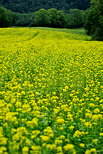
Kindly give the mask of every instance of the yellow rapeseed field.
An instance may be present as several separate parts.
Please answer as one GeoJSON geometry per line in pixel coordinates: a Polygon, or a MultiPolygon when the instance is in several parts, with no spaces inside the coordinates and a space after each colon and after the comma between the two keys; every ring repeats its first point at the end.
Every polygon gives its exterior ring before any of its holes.
{"type": "Polygon", "coordinates": [[[0,35],[0,83],[1,87],[0,96],[0,154],[98,154],[103,154],[103,42],[93,41],[88,41],[91,39],[82,33],[80,35],[79,30],[69,30],[69,32],[47,29],[47,30],[36,28],[38,29],[28,28],[0,28],[0,35]]]}

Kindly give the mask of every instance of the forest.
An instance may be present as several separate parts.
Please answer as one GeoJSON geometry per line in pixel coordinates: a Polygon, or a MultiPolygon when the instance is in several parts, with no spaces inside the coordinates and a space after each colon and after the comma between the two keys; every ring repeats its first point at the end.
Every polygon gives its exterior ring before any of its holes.
{"type": "Polygon", "coordinates": [[[46,9],[55,8],[59,10],[68,10],[72,8],[73,10],[74,8],[79,9],[86,10],[89,6],[89,1],[91,0],[25,0],[27,1],[21,0],[1,0],[0,2],[0,6],[1,5],[7,8],[7,9],[11,9],[13,12],[28,13],[36,11],[43,8],[46,9]]]}

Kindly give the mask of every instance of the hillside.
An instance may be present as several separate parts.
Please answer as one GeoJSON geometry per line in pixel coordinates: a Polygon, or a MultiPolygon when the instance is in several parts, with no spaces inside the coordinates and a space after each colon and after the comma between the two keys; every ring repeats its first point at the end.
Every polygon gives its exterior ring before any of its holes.
{"type": "Polygon", "coordinates": [[[91,0],[81,0],[83,1],[79,0],[25,0],[27,1],[21,0],[1,0],[0,4],[9,9],[10,9],[15,12],[23,12],[21,13],[28,12],[33,12],[38,10],[42,8],[47,9],[52,8],[56,8],[62,10],[69,10],[71,8],[86,9],[89,7],[89,1],[91,0]]]}

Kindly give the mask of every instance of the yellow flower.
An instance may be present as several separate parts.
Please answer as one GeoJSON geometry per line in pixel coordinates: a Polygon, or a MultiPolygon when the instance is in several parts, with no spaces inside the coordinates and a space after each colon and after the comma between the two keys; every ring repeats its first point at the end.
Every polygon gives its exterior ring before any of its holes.
{"type": "Polygon", "coordinates": [[[51,128],[52,127],[46,127],[48,128],[44,129],[44,133],[48,135],[52,134],[53,132],[51,128]]]}
{"type": "Polygon", "coordinates": [[[84,134],[84,132],[82,132],[78,130],[76,131],[75,132],[73,136],[74,137],[78,137],[84,134]]]}
{"type": "Polygon", "coordinates": [[[6,113],[6,121],[12,121],[14,114],[13,112],[10,112],[6,113]]]}
{"type": "Polygon", "coordinates": [[[92,116],[92,114],[88,112],[85,114],[86,117],[91,118],[92,116]]]}
{"type": "Polygon", "coordinates": [[[26,139],[25,142],[26,145],[30,145],[30,140],[28,139],[26,139]]]}
{"type": "Polygon", "coordinates": [[[39,133],[40,135],[40,131],[39,130],[36,130],[32,131],[31,139],[32,138],[36,138],[39,133]]]}
{"type": "Polygon", "coordinates": [[[100,114],[94,114],[96,115],[92,115],[92,121],[98,121],[101,117],[102,119],[102,115],[100,114]]]}
{"type": "Polygon", "coordinates": [[[64,146],[64,150],[67,151],[73,151],[74,149],[74,145],[72,144],[68,144],[64,146]]]}
{"type": "Polygon", "coordinates": [[[54,144],[47,144],[46,146],[47,148],[52,150],[55,149],[56,149],[56,145],[54,144]]]}
{"type": "Polygon", "coordinates": [[[65,86],[65,89],[69,89],[69,87],[67,86],[65,86]]]}
{"type": "Polygon", "coordinates": [[[90,88],[88,86],[83,90],[88,91],[89,91],[90,88]]]}
{"type": "Polygon", "coordinates": [[[85,122],[84,125],[89,128],[93,127],[91,126],[93,125],[89,122],[85,122]]]}
{"type": "Polygon", "coordinates": [[[35,95],[39,95],[39,92],[35,92],[35,95]]]}
{"type": "Polygon", "coordinates": [[[55,121],[59,124],[63,124],[65,122],[63,118],[59,118],[55,121]]]}
{"type": "Polygon", "coordinates": [[[99,113],[100,111],[97,107],[95,110],[94,108],[94,113],[99,113]]]}
{"type": "Polygon", "coordinates": [[[22,150],[22,154],[28,154],[29,150],[29,148],[27,147],[23,147],[22,150]]]}
{"type": "Polygon", "coordinates": [[[23,113],[30,112],[31,108],[29,104],[24,104],[22,107],[22,111],[23,113]]]}
{"type": "Polygon", "coordinates": [[[90,103],[89,106],[91,107],[95,107],[95,104],[94,103],[90,103]]]}
{"type": "Polygon", "coordinates": [[[26,128],[24,127],[18,127],[17,130],[18,133],[24,134],[28,134],[28,132],[26,128]]]}
{"type": "Polygon", "coordinates": [[[96,144],[97,144],[98,140],[99,139],[93,139],[92,142],[96,144]]]}
{"type": "Polygon", "coordinates": [[[39,153],[41,149],[41,147],[39,146],[33,145],[32,147],[31,145],[31,150],[32,148],[34,154],[34,152],[38,154],[39,154],[39,153]]]}
{"type": "Polygon", "coordinates": [[[68,89],[63,89],[63,92],[66,92],[67,90],[68,89]]]}
{"type": "Polygon", "coordinates": [[[60,108],[58,107],[56,108],[54,108],[54,113],[57,114],[59,112],[60,108]]]}
{"type": "Polygon", "coordinates": [[[85,153],[86,154],[91,154],[91,150],[87,149],[85,153]]]}
{"type": "Polygon", "coordinates": [[[98,97],[96,97],[96,101],[99,101],[100,98],[98,97]]]}
{"type": "Polygon", "coordinates": [[[50,137],[48,136],[41,135],[40,137],[42,141],[49,141],[50,137]]]}
{"type": "Polygon", "coordinates": [[[70,142],[70,140],[69,139],[65,139],[65,142],[70,142]]]}
{"type": "Polygon", "coordinates": [[[79,146],[83,148],[85,147],[85,144],[84,143],[80,143],[79,146]]]}
{"type": "Polygon", "coordinates": [[[55,144],[60,144],[64,141],[57,139],[56,139],[55,142],[55,144]]]}
{"type": "Polygon", "coordinates": [[[56,95],[56,92],[52,92],[53,95],[56,95]]]}
{"type": "Polygon", "coordinates": [[[7,151],[7,148],[5,146],[1,146],[0,149],[0,154],[9,154],[5,151],[7,151]]]}
{"type": "Polygon", "coordinates": [[[17,107],[21,107],[21,102],[17,101],[19,102],[16,102],[15,106],[17,107]]]}
{"type": "Polygon", "coordinates": [[[94,148],[92,148],[90,149],[91,153],[96,154],[97,154],[96,149],[94,148]]]}
{"type": "Polygon", "coordinates": [[[46,145],[48,144],[44,143],[43,142],[42,147],[46,147],[46,145]]]}
{"type": "Polygon", "coordinates": [[[103,136],[103,133],[98,134],[101,136],[103,136]]]}
{"type": "Polygon", "coordinates": [[[74,126],[70,126],[69,129],[72,130],[74,129],[74,126]]]}
{"type": "Polygon", "coordinates": [[[65,139],[65,137],[66,136],[62,135],[58,138],[61,139],[65,139]]]}
{"type": "Polygon", "coordinates": [[[0,137],[0,145],[6,145],[8,140],[8,139],[4,137],[0,137]]]}
{"type": "Polygon", "coordinates": [[[58,152],[62,152],[62,148],[63,147],[59,146],[56,148],[58,152]]]}

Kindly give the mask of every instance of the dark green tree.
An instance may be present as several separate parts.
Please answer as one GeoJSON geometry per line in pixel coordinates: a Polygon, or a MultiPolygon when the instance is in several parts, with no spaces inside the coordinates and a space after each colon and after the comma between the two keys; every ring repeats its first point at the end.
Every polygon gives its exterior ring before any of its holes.
{"type": "Polygon", "coordinates": [[[30,26],[30,25],[32,21],[32,19],[34,15],[34,13],[14,13],[15,22],[14,26],[30,26]]]}
{"type": "Polygon", "coordinates": [[[85,26],[84,26],[87,32],[87,34],[91,35],[93,39],[98,40],[102,40],[103,42],[103,0],[91,0],[91,4],[90,8],[86,11],[86,19],[85,26]]]}
{"type": "Polygon", "coordinates": [[[48,9],[48,11],[50,18],[51,23],[51,27],[65,27],[66,25],[66,17],[63,11],[58,10],[54,8],[50,8],[52,9],[48,9]]]}
{"type": "Polygon", "coordinates": [[[13,25],[14,21],[14,15],[12,11],[8,10],[5,8],[1,6],[0,9],[0,27],[8,27],[13,25]]]}
{"type": "Polygon", "coordinates": [[[58,21],[59,19],[59,27],[63,27],[61,28],[66,27],[67,23],[66,14],[65,15],[64,11],[62,11],[58,10],[58,14],[59,18],[58,21]]]}
{"type": "Polygon", "coordinates": [[[85,11],[77,9],[70,9],[69,12],[69,14],[67,14],[68,22],[67,27],[70,28],[76,28],[83,27],[85,19],[85,11]]]}
{"type": "Polygon", "coordinates": [[[34,14],[34,18],[31,24],[31,26],[50,26],[51,23],[50,18],[50,17],[47,10],[43,9],[39,9],[41,10],[35,12],[34,14]]]}

